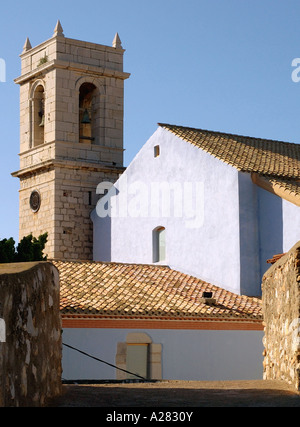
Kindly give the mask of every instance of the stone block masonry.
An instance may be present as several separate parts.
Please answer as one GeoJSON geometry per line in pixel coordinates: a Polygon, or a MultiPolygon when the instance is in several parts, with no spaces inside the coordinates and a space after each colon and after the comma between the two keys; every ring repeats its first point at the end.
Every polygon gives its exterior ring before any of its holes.
{"type": "Polygon", "coordinates": [[[62,371],[61,360],[62,356],[61,323],[59,304],[59,277],[58,272],[52,264],[45,262],[43,263],[0,264],[0,318],[5,321],[6,329],[5,342],[0,342],[0,407],[37,407],[44,406],[49,399],[59,396],[62,391],[61,377],[62,371]]]}
{"type": "Polygon", "coordinates": [[[115,182],[124,171],[123,156],[124,82],[130,75],[123,71],[123,60],[124,50],[117,34],[112,46],[108,46],[66,38],[58,21],[52,38],[33,48],[27,38],[21,57],[21,76],[14,81],[20,85],[20,169],[11,175],[20,179],[19,206],[19,240],[32,233],[35,238],[47,232],[49,237],[44,251],[48,259],[93,260],[93,227],[90,216],[96,205],[99,198],[96,194],[97,185],[103,181],[115,182]],[[33,208],[30,200],[35,195],[39,202],[38,209],[33,208]]]}
{"type": "Polygon", "coordinates": [[[270,268],[263,277],[262,290],[262,297],[265,335],[263,341],[265,349],[264,352],[264,380],[281,380],[293,385],[299,392],[300,388],[300,241],[294,247],[270,268]]]}

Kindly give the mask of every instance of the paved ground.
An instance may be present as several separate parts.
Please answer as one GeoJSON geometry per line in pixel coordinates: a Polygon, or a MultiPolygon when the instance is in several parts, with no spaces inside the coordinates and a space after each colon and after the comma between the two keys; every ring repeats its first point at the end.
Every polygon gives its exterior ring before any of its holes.
{"type": "Polygon", "coordinates": [[[137,407],[154,408],[223,407],[300,407],[300,394],[284,383],[274,381],[232,381],[218,382],[160,381],[162,382],[118,384],[120,383],[89,385],[64,385],[64,393],[62,397],[52,402],[49,406],[54,407],[91,407],[114,408],[137,407]]]}

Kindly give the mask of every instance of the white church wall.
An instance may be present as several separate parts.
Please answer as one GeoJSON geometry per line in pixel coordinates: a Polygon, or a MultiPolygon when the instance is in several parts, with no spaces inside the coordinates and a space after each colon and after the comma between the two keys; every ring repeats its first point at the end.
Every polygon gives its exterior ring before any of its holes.
{"type": "Polygon", "coordinates": [[[283,217],[283,253],[288,252],[300,239],[300,207],[297,206],[283,199],[282,211],[283,217]]]}
{"type": "Polygon", "coordinates": [[[259,252],[259,235],[257,186],[253,184],[250,174],[246,173],[239,173],[239,192],[240,238],[240,263],[241,285],[241,293],[245,295],[254,296],[261,296],[261,278],[259,252]]]}
{"type": "Polygon", "coordinates": [[[260,262],[260,274],[262,279],[263,275],[269,268],[271,264],[267,264],[267,260],[272,258],[273,255],[282,253],[283,249],[283,202],[281,198],[257,186],[258,196],[258,210],[259,232],[260,252],[259,250],[260,262]]]}
{"type": "Polygon", "coordinates": [[[95,261],[110,262],[112,258],[111,257],[111,218],[108,216],[104,218],[99,219],[95,209],[91,214],[91,218],[93,222],[93,260],[95,261]]]}
{"type": "MultiPolygon", "coordinates": [[[[162,344],[162,378],[166,380],[197,380],[201,381],[250,380],[261,380],[263,373],[263,346],[262,341],[263,331],[222,331],[160,330],[150,329],[142,331],[151,337],[153,343],[162,344]]],[[[129,329],[70,329],[63,329],[63,341],[68,344],[104,361],[114,365],[117,351],[117,342],[126,342],[127,334],[138,331],[129,329]]],[[[116,369],[85,356],[69,348],[63,347],[63,380],[111,380],[116,379],[116,369]]]]}
{"type": "MultiPolygon", "coordinates": [[[[102,220],[94,211],[92,218],[94,222],[94,260],[99,261],[109,261],[127,263],[153,263],[152,231],[159,226],[166,227],[166,259],[162,263],[182,272],[195,276],[236,293],[240,293],[239,215],[238,210],[239,196],[238,173],[234,168],[221,162],[208,154],[175,136],[162,128],[158,129],[137,155],[116,184],[120,191],[117,196],[111,198],[112,204],[111,218],[102,220]],[[165,185],[165,195],[169,192],[180,200],[174,207],[172,196],[170,205],[171,212],[156,212],[158,206],[154,196],[158,184],[165,185]],[[160,148],[160,155],[154,158],[154,148],[157,144],[160,148]],[[108,243],[108,233],[111,238],[111,249],[108,243]],[[107,226],[111,228],[107,233],[107,226]]],[[[102,207],[106,199],[102,199],[102,207]]]]}

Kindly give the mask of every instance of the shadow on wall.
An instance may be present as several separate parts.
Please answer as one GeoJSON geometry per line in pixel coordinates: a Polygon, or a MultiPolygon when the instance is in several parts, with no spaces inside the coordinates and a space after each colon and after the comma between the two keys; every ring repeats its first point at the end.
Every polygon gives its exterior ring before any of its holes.
{"type": "Polygon", "coordinates": [[[241,294],[261,297],[261,284],[263,275],[269,267],[267,260],[273,257],[273,255],[282,253],[283,249],[283,216],[282,199],[253,184],[250,177],[246,174],[239,173],[239,193],[240,215],[240,268],[241,294]]]}
{"type": "Polygon", "coordinates": [[[91,213],[91,217],[93,224],[93,259],[96,261],[107,262],[111,262],[111,217],[109,216],[102,218],[100,222],[97,217],[97,213],[96,209],[91,213]]]}
{"type": "Polygon", "coordinates": [[[270,268],[269,264],[267,264],[267,260],[271,258],[275,255],[283,253],[283,216],[282,199],[262,189],[258,188],[258,207],[259,229],[260,251],[260,273],[261,279],[265,272],[270,268]]]}

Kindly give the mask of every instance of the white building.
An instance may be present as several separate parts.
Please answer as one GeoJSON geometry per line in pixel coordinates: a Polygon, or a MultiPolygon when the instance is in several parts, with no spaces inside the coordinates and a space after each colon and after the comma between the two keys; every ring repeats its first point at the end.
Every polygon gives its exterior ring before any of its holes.
{"type": "MultiPolygon", "coordinates": [[[[15,80],[20,86],[21,139],[20,144],[20,169],[12,175],[20,179],[20,236],[48,232],[47,256],[53,259],[60,273],[64,342],[118,366],[139,372],[150,379],[257,379],[262,377],[262,318],[260,300],[250,297],[260,295],[260,286],[267,259],[286,251],[300,238],[299,145],[249,138],[161,124],[124,173],[123,164],[123,118],[124,82],[130,75],[123,70],[124,49],[117,34],[111,47],[67,38],[59,21],[50,39],[33,48],[27,38],[21,57],[22,75],[15,80]],[[201,298],[207,289],[213,292],[213,298],[201,298]],[[94,193],[98,182],[97,194],[104,196],[98,201],[94,193]],[[73,259],[86,261],[74,263],[73,259]]],[[[115,379],[123,371],[85,359],[75,350],[64,346],[63,363],[64,379],[115,379]]]]}
{"type": "MultiPolygon", "coordinates": [[[[168,125],[160,125],[113,187],[100,200],[92,216],[94,227],[94,260],[126,263],[161,264],[194,276],[235,293],[252,296],[259,296],[262,276],[268,267],[267,260],[274,255],[288,251],[300,238],[300,219],[299,168],[300,146],[296,144],[274,141],[168,125]]],[[[98,188],[99,195],[110,187],[103,182],[98,188]]]]}
{"type": "Polygon", "coordinates": [[[100,183],[96,191],[101,197],[92,215],[94,226],[94,262],[53,261],[60,273],[63,338],[63,379],[68,380],[120,380],[138,378],[133,373],[150,380],[248,380],[261,379],[263,370],[263,331],[261,300],[252,296],[260,296],[262,275],[268,267],[267,260],[286,251],[300,239],[299,145],[281,142],[269,141],[167,125],[161,125],[114,185],[107,182],[100,183]]]}
{"type": "Polygon", "coordinates": [[[137,374],[148,380],[248,380],[262,379],[263,369],[263,332],[261,303],[260,299],[237,295],[196,278],[176,271],[164,266],[114,263],[53,261],[60,274],[61,304],[63,335],[63,380],[110,380],[141,379],[131,374],[137,374]]]}

